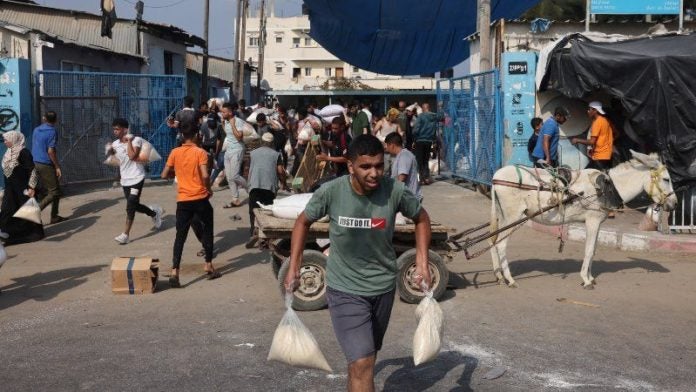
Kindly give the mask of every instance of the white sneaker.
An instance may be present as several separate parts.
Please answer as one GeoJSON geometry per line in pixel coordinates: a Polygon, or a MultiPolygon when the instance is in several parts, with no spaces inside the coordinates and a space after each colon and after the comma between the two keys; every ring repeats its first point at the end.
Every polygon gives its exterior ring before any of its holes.
{"type": "Polygon", "coordinates": [[[114,240],[120,244],[123,245],[127,244],[129,241],[129,237],[127,234],[123,233],[122,233],[114,238],[114,240]]]}
{"type": "Polygon", "coordinates": [[[160,206],[156,205],[151,205],[153,206],[148,207],[155,212],[155,216],[153,218],[152,216],[153,224],[155,229],[159,230],[162,224],[162,216],[164,212],[164,211],[160,206]]]}

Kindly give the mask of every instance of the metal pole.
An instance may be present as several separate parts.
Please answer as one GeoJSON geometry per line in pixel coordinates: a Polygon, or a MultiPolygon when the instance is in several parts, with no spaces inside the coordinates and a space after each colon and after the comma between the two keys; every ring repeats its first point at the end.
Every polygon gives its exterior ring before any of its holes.
{"type": "Polygon", "coordinates": [[[238,91],[239,87],[238,83],[239,75],[238,76],[239,69],[238,65],[240,60],[239,54],[240,42],[241,15],[242,5],[242,0],[237,0],[237,12],[235,24],[235,34],[234,57],[234,61],[233,65],[234,69],[233,92],[235,99],[238,99],[239,97],[238,91]]]}
{"type": "Polygon", "coordinates": [[[680,34],[683,30],[684,12],[684,0],[680,0],[680,4],[679,23],[679,32],[680,34]]]}
{"type": "Polygon", "coordinates": [[[209,5],[210,0],[205,0],[204,30],[204,34],[205,46],[203,49],[202,68],[202,79],[200,95],[200,103],[206,102],[208,98],[208,65],[209,57],[208,59],[209,49],[209,5]]]}
{"type": "Polygon", "coordinates": [[[261,0],[260,7],[260,22],[259,46],[257,70],[257,91],[261,92],[261,83],[263,79],[264,57],[265,48],[266,40],[266,27],[265,4],[265,0],[261,0]]]}
{"type": "Polygon", "coordinates": [[[244,98],[244,83],[245,69],[244,65],[246,29],[246,23],[248,8],[249,0],[242,0],[241,22],[241,26],[239,40],[240,49],[238,68],[238,89],[239,93],[237,98],[240,99],[244,98]]]}
{"type": "Polygon", "coordinates": [[[478,22],[480,54],[479,72],[484,72],[491,69],[491,53],[490,30],[491,17],[490,19],[491,1],[489,0],[479,0],[478,13],[478,22]]]}
{"type": "Polygon", "coordinates": [[[590,15],[591,7],[591,0],[586,0],[586,8],[585,27],[585,32],[589,32],[590,30],[590,21],[591,13],[590,15]]]}

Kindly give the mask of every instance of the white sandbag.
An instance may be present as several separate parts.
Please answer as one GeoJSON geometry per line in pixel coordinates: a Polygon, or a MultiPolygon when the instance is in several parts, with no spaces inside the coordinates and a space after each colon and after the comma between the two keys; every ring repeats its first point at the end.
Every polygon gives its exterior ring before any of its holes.
{"type": "Polygon", "coordinates": [[[259,137],[252,125],[247,122],[245,122],[243,127],[242,129],[243,139],[244,143],[246,143],[259,139],[259,137]]]}
{"type": "Polygon", "coordinates": [[[314,134],[315,134],[314,129],[312,126],[310,122],[306,122],[302,128],[298,133],[297,140],[305,142],[309,142],[314,134]]]}
{"type": "Polygon", "coordinates": [[[396,213],[395,221],[395,225],[409,225],[414,224],[413,220],[410,219],[405,217],[401,212],[396,213]]]}
{"type": "MultiPolygon", "coordinates": [[[[438,169],[438,159],[430,159],[428,163],[430,173],[437,173],[438,169]]],[[[439,167],[440,171],[446,171],[447,169],[445,162],[441,160],[439,160],[439,167]]]]}
{"type": "Polygon", "coordinates": [[[415,110],[416,112],[416,114],[420,115],[423,111],[420,105],[419,106],[417,102],[405,108],[408,110],[412,112],[415,110]]]}
{"type": "Polygon", "coordinates": [[[140,152],[138,156],[138,162],[153,162],[158,161],[162,159],[161,155],[159,154],[151,143],[146,140],[142,139],[142,144],[140,152]]]}
{"type": "Polygon", "coordinates": [[[441,348],[443,333],[443,313],[441,308],[437,301],[433,298],[433,294],[431,290],[425,290],[425,296],[421,301],[415,311],[416,318],[419,322],[414,335],[413,342],[413,349],[414,365],[418,365],[432,360],[436,358],[441,348]]]}
{"type": "Polygon", "coordinates": [[[289,156],[292,155],[292,146],[289,139],[288,139],[284,147],[284,149],[285,153],[289,156]]]}
{"type": "Polygon", "coordinates": [[[283,127],[281,123],[276,119],[270,119],[268,122],[268,123],[272,129],[277,130],[281,130],[283,127]]]}
{"type": "Polygon", "coordinates": [[[312,334],[301,321],[291,306],[293,297],[293,293],[287,293],[285,301],[286,311],[275,332],[273,338],[267,359],[269,361],[278,361],[293,366],[319,369],[329,372],[333,372],[325,358],[312,334]]]}
{"type": "Polygon", "coordinates": [[[257,123],[257,117],[259,113],[260,112],[253,112],[244,120],[247,122],[251,124],[256,125],[257,123]]]}
{"type": "Polygon", "coordinates": [[[32,197],[27,200],[15,213],[13,217],[30,221],[38,224],[42,224],[41,217],[41,210],[39,204],[36,199],[32,197]]]}
{"type": "Polygon", "coordinates": [[[281,199],[276,199],[272,205],[267,206],[259,203],[259,206],[264,209],[271,211],[274,217],[285,219],[296,219],[304,210],[307,204],[313,195],[312,192],[292,195],[281,199]]]}
{"type": "Polygon", "coordinates": [[[321,117],[333,117],[341,115],[345,112],[345,108],[342,106],[337,104],[334,104],[326,106],[320,110],[313,112],[317,115],[321,117]]]}

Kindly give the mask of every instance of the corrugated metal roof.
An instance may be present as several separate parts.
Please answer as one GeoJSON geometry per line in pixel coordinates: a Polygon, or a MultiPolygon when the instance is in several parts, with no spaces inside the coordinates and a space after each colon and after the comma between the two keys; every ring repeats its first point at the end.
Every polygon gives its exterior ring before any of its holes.
{"type": "MultiPolygon", "coordinates": [[[[101,16],[85,12],[60,9],[31,4],[14,2],[5,0],[0,8],[0,21],[3,21],[47,34],[63,41],[79,45],[93,47],[131,55],[137,55],[137,33],[135,20],[119,19],[112,29],[112,38],[101,37],[101,16]]],[[[205,40],[187,33],[183,30],[173,26],[143,21],[141,25],[141,30],[170,35],[175,42],[181,42],[187,45],[205,45],[205,40]]]]}
{"type": "MultiPolygon", "coordinates": [[[[214,56],[209,56],[208,67],[208,73],[209,77],[213,77],[228,82],[232,82],[234,78],[234,69],[235,61],[230,59],[226,59],[214,56]]],[[[202,61],[203,57],[202,54],[198,53],[187,52],[186,59],[186,68],[201,74],[202,72],[202,61]]]]}

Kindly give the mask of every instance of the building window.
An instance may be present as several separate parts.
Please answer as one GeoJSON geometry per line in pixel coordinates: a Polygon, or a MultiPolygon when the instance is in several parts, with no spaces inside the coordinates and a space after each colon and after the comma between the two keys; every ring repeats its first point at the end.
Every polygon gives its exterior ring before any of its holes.
{"type": "Polygon", "coordinates": [[[298,47],[300,44],[300,38],[298,37],[294,37],[293,40],[293,47],[298,47]]]}
{"type": "Polygon", "coordinates": [[[283,37],[281,36],[276,36],[275,38],[275,42],[278,43],[282,43],[283,39],[283,37]]]}
{"type": "Polygon", "coordinates": [[[276,74],[282,74],[283,72],[283,67],[281,65],[277,65],[276,64],[275,69],[276,74]]]}
{"type": "Polygon", "coordinates": [[[75,63],[68,61],[61,61],[61,70],[69,72],[99,72],[99,68],[87,65],[75,63]]]}
{"type": "Polygon", "coordinates": [[[310,67],[305,67],[304,70],[304,75],[308,77],[311,76],[312,68],[310,67]]]}
{"type": "Polygon", "coordinates": [[[332,68],[325,68],[325,76],[327,77],[331,77],[332,75],[332,68]]]}
{"type": "Polygon", "coordinates": [[[352,72],[355,73],[359,73],[360,71],[359,67],[353,66],[352,68],[352,72]]]}
{"type": "Polygon", "coordinates": [[[164,54],[164,74],[167,75],[171,75],[175,72],[173,72],[174,64],[174,54],[170,52],[165,51],[164,54]]]}
{"type": "Polygon", "coordinates": [[[259,44],[259,37],[249,37],[249,46],[258,46],[259,44]]]}
{"type": "Polygon", "coordinates": [[[311,46],[312,44],[312,39],[309,37],[305,37],[304,40],[304,45],[307,46],[311,46]]]}

